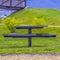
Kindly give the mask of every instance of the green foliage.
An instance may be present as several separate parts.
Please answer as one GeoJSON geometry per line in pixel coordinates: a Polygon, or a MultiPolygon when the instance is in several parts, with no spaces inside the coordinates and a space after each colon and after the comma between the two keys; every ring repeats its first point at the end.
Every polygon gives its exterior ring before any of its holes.
{"type": "Polygon", "coordinates": [[[32,25],[35,24],[33,25],[37,24],[35,25],[42,24],[46,24],[44,23],[51,25],[60,25],[60,10],[55,9],[43,8],[27,8],[19,11],[15,11],[17,12],[13,13],[9,16],[7,16],[12,18],[13,17],[20,21],[21,22],[22,21],[21,25],[22,24],[26,24],[30,25],[28,24],[32,25]],[[42,23],[41,24],[42,18],[44,22],[42,23]],[[36,22],[35,23],[35,21],[36,21],[36,22]],[[40,22],[39,23],[39,21],[40,21],[40,22]]]}
{"type": "Polygon", "coordinates": [[[32,24],[35,25],[46,25],[46,22],[44,17],[43,16],[41,17],[34,17],[33,21],[32,19],[32,24]]]}
{"type": "Polygon", "coordinates": [[[0,16],[0,24],[2,22],[2,18],[0,16]]]}
{"type": "MultiPolygon", "coordinates": [[[[46,9],[45,8],[27,8],[22,10],[24,10],[16,11],[15,13],[13,13],[5,19],[11,20],[15,19],[16,21],[18,21],[18,24],[22,24],[22,25],[60,25],[60,10],[56,10],[56,9],[49,9],[49,8],[46,8],[46,9]],[[10,19],[7,19],[10,18],[10,19]],[[13,18],[14,17],[14,18],[13,18]]],[[[44,33],[44,32],[46,32],[47,28],[39,29],[39,30],[36,29],[36,30],[34,30],[36,32],[38,31],[38,32],[41,32],[42,33],[42,32],[44,33]]],[[[13,22],[15,24],[15,22],[13,22]]],[[[9,21],[8,21],[9,22],[9,21]]],[[[8,23],[9,24],[9,23],[8,23]]],[[[12,24],[13,25],[13,24],[12,24]]],[[[11,30],[11,29],[10,29],[11,30]]],[[[53,30],[53,29],[52,30],[53,30]]]]}
{"type": "Polygon", "coordinates": [[[3,25],[4,23],[7,28],[11,33],[15,32],[15,28],[13,28],[11,27],[19,24],[19,20],[18,22],[15,18],[10,19],[12,18],[8,17],[8,18],[6,18],[2,20],[3,23],[3,25]]]}

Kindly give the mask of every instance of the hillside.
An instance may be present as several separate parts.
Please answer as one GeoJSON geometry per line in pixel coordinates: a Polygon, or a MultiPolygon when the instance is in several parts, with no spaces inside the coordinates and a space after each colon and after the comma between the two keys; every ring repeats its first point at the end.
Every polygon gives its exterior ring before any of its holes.
{"type": "MultiPolygon", "coordinates": [[[[23,10],[17,11],[8,16],[7,18],[12,18],[9,20],[13,20],[14,17],[15,21],[12,21],[15,23],[17,20],[19,23],[19,25],[49,25],[60,26],[60,10],[53,9],[47,8],[26,8],[23,10]]],[[[36,32],[40,33],[38,32],[45,33],[50,33],[48,32],[53,33],[60,34],[60,28],[53,27],[55,28],[51,27],[47,27],[49,28],[39,29],[38,31],[36,30],[32,31],[34,32],[38,33],[36,32]]],[[[22,30],[22,32],[23,32],[23,31],[22,30]]],[[[19,33],[19,32],[18,31],[18,33],[19,33]]],[[[20,31],[20,33],[21,33],[21,32],[20,31]]]]}
{"type": "Polygon", "coordinates": [[[60,10],[53,9],[47,8],[28,8],[23,10],[17,11],[9,16],[8,17],[14,18],[20,22],[22,24],[33,24],[32,22],[32,20],[33,22],[36,17],[38,21],[39,18],[39,21],[41,17],[42,18],[45,20],[46,24],[53,25],[60,25],[60,10]]]}

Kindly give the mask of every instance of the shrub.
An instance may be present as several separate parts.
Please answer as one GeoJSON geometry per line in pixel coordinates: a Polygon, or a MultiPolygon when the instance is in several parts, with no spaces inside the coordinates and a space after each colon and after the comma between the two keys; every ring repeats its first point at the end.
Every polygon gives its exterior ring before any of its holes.
{"type": "Polygon", "coordinates": [[[11,27],[19,24],[19,20],[18,22],[15,18],[11,18],[9,17],[2,20],[2,21],[10,32],[11,33],[15,32],[15,28],[13,28],[11,27]]]}
{"type": "Polygon", "coordinates": [[[32,24],[37,25],[46,25],[45,19],[42,15],[41,17],[34,17],[33,21],[32,19],[32,24]]]}
{"type": "MultiPolygon", "coordinates": [[[[32,19],[32,24],[38,26],[42,26],[40,25],[44,26],[47,25],[46,20],[45,22],[46,18],[47,17],[41,16],[39,17],[34,17],[33,21],[32,19]]],[[[34,29],[33,32],[37,32],[44,33],[46,29],[47,28],[42,28],[44,29],[34,29]]]]}
{"type": "Polygon", "coordinates": [[[2,20],[2,19],[0,16],[0,24],[2,20]]]}
{"type": "MultiPolygon", "coordinates": [[[[24,24],[24,21],[23,20],[19,22],[19,20],[17,20],[14,18],[6,17],[8,18],[6,18],[2,20],[5,25],[11,33],[15,32],[15,28],[10,28],[13,26],[17,25],[24,24]]],[[[41,17],[33,17],[33,19],[31,20],[25,21],[29,23],[26,25],[30,24],[28,25],[36,25],[34,26],[41,25],[46,25],[45,19],[42,15],[41,17]]],[[[39,32],[43,30],[41,29],[39,29],[39,32]]],[[[38,29],[34,30],[34,31],[38,31],[36,30],[38,29]]]]}

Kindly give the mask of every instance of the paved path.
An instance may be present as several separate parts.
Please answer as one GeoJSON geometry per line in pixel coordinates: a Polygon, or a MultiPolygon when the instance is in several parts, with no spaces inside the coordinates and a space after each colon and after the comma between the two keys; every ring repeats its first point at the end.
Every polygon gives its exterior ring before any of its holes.
{"type": "Polygon", "coordinates": [[[0,60],[60,60],[60,54],[58,53],[56,54],[52,53],[50,54],[23,54],[13,55],[15,54],[11,55],[0,55],[0,60]]]}

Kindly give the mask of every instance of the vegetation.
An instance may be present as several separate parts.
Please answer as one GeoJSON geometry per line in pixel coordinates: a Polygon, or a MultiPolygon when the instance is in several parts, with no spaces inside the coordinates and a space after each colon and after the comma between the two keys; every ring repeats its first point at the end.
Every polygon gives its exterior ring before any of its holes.
{"type": "Polygon", "coordinates": [[[0,24],[2,20],[2,17],[0,17],[0,24]]]}
{"type": "Polygon", "coordinates": [[[13,28],[11,27],[16,25],[20,23],[15,19],[13,17],[12,19],[9,17],[8,17],[4,19],[3,18],[2,22],[10,32],[10,33],[14,33],[15,31],[16,30],[13,28]]]}
{"type": "Polygon", "coordinates": [[[9,16],[7,16],[13,18],[13,17],[20,22],[20,24],[28,24],[29,25],[30,24],[30,25],[35,25],[36,24],[37,25],[37,22],[39,22],[39,24],[41,24],[41,21],[44,21],[44,24],[49,24],[49,25],[60,25],[60,10],[56,10],[56,9],[49,9],[49,8],[46,8],[46,9],[45,8],[28,8],[28,9],[25,9],[20,11],[17,11],[9,16]],[[34,21],[37,21],[37,22],[34,21]],[[44,20],[46,20],[44,21],[44,20]],[[42,19],[42,20],[41,20],[42,19]],[[39,21],[40,21],[40,22],[39,21]],[[46,21],[46,22],[45,21],[46,21]]]}
{"type": "Polygon", "coordinates": [[[37,31],[37,29],[33,29],[32,32],[33,33],[54,33],[58,34],[56,38],[40,38],[42,37],[38,38],[32,38],[32,46],[30,49],[28,46],[28,39],[26,38],[27,39],[23,38],[5,38],[4,39],[3,34],[11,33],[12,32],[16,32],[22,34],[20,33],[24,34],[22,33],[27,33],[28,30],[24,29],[26,30],[21,30],[23,29],[19,30],[13,29],[11,31],[11,26],[20,25],[60,25],[60,10],[43,8],[28,8],[23,10],[17,11],[9,16],[3,20],[2,19],[2,24],[0,24],[0,54],[5,54],[20,53],[33,53],[48,52],[60,52],[60,28],[47,27],[42,29],[38,29],[37,31]]]}

